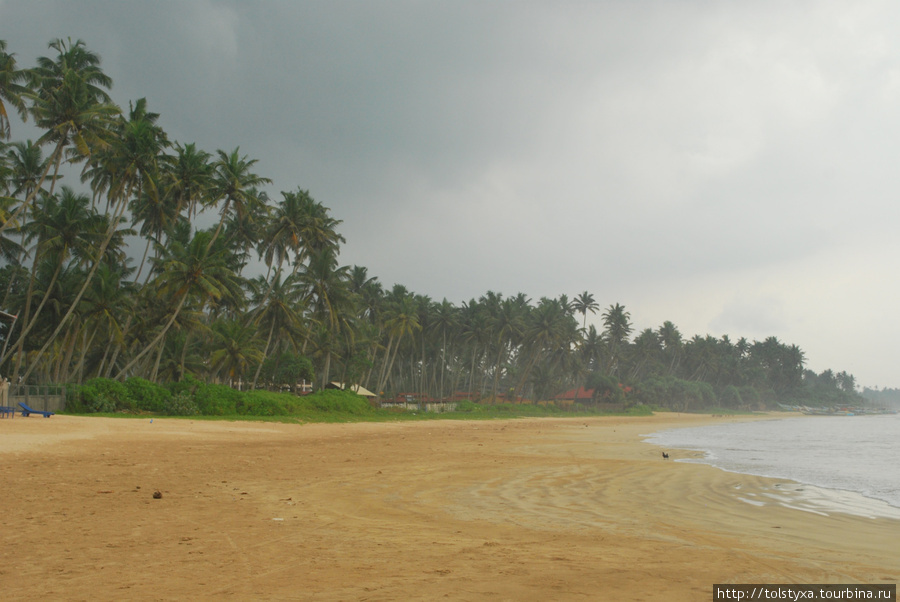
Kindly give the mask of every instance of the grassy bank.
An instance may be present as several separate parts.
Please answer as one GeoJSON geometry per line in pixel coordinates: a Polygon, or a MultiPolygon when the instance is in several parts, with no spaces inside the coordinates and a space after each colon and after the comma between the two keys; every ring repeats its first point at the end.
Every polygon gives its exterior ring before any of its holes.
{"type": "MultiPolygon", "coordinates": [[[[611,413],[594,407],[578,406],[564,408],[551,404],[481,404],[468,401],[459,402],[453,412],[423,412],[411,410],[377,408],[365,398],[348,391],[326,390],[303,396],[259,390],[242,392],[223,385],[210,384],[191,379],[163,386],[136,378],[120,382],[108,379],[94,379],[80,386],[70,387],[66,407],[66,414],[128,417],[177,416],[198,419],[257,420],[298,423],[309,422],[344,422],[455,419],[483,419],[591,415],[607,415],[611,413]]],[[[652,407],[635,406],[617,414],[636,415],[651,415],[652,407]]]]}

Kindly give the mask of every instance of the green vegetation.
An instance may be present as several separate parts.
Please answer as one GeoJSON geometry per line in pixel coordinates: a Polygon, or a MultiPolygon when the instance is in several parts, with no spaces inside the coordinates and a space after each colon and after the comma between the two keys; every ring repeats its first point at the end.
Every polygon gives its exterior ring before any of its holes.
{"type": "MultiPolygon", "coordinates": [[[[189,377],[183,381],[165,386],[154,384],[139,378],[131,378],[122,383],[109,379],[93,379],[81,386],[76,386],[69,392],[66,413],[85,414],[148,416],[184,416],[200,418],[218,417],[226,419],[263,418],[293,422],[322,422],[423,420],[439,418],[487,419],[540,416],[595,415],[602,413],[596,408],[581,406],[565,409],[553,405],[515,404],[484,405],[466,401],[460,402],[454,411],[443,413],[423,413],[414,411],[377,408],[363,397],[348,391],[327,388],[305,396],[259,390],[240,392],[226,386],[204,383],[189,377]]],[[[651,409],[644,406],[636,406],[623,413],[630,415],[650,415],[651,409]]]]}
{"type": "Polygon", "coordinates": [[[74,412],[144,412],[180,416],[253,416],[305,420],[311,416],[362,419],[413,416],[412,412],[376,410],[354,396],[322,390],[305,398],[284,393],[310,382],[320,389],[332,381],[358,384],[390,400],[401,393],[417,399],[464,399],[453,416],[548,415],[567,412],[640,412],[650,407],[687,411],[719,406],[733,411],[773,408],[777,402],[817,405],[860,401],[852,374],[804,371],[804,352],[771,336],[760,342],[707,335],[685,338],[671,321],[635,334],[629,311],[617,302],[603,310],[591,293],[533,300],[521,293],[510,297],[491,291],[458,305],[411,292],[399,283],[387,289],[363,267],[340,265],[341,223],[301,187],[283,192],[275,200],[260,188],[271,182],[257,172],[257,161],[235,149],[207,152],[190,143],[171,141],[144,97],[118,107],[108,94],[112,80],[102,71],[100,58],[81,41],[55,40],[33,68],[22,68],[0,40],[0,306],[17,318],[0,322],[0,372],[14,383],[72,383],[69,409],[74,412]],[[12,141],[14,115],[31,120],[42,134],[36,141],[12,141]],[[128,258],[126,240],[141,240],[141,261],[128,258]],[[216,216],[210,229],[195,229],[198,214],[216,216]],[[250,278],[244,270],[261,260],[266,274],[250,278]],[[590,389],[588,397],[565,399],[565,391],[590,389]],[[600,313],[602,328],[587,324],[588,315],[600,313]]]}

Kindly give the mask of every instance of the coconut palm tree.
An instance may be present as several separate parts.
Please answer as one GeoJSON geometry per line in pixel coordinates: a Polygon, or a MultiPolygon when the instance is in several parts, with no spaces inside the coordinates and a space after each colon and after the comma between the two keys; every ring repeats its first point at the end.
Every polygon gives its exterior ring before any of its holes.
{"type": "Polygon", "coordinates": [[[27,120],[27,111],[24,97],[30,89],[24,83],[28,78],[28,72],[18,69],[14,53],[6,52],[7,44],[6,40],[0,40],[0,139],[9,139],[11,132],[7,103],[18,112],[23,121],[27,120]]]}
{"type": "Polygon", "coordinates": [[[414,295],[407,293],[391,303],[386,312],[385,326],[390,338],[385,354],[385,359],[377,389],[379,393],[384,390],[391,375],[394,363],[397,357],[400,344],[406,337],[410,337],[421,328],[418,317],[414,295]]]}
{"type": "MultiPolygon", "coordinates": [[[[67,261],[73,258],[82,263],[90,256],[99,239],[98,227],[102,220],[101,216],[90,208],[90,199],[85,195],[76,193],[67,187],[63,187],[60,196],[46,196],[33,220],[25,226],[26,244],[34,243],[34,260],[32,268],[32,278],[22,311],[23,319],[23,326],[16,349],[19,354],[13,376],[17,378],[25,338],[37,322],[42,310],[50,295],[57,278],[67,261]],[[46,257],[54,267],[53,275],[45,293],[35,311],[31,312],[32,294],[35,270],[46,257]]],[[[7,359],[0,359],[0,364],[7,359]]]]}
{"type": "Polygon", "coordinates": [[[215,232],[209,241],[210,249],[221,232],[226,220],[233,213],[240,219],[247,213],[254,215],[255,210],[265,203],[260,199],[257,187],[271,183],[269,179],[255,174],[251,170],[258,160],[249,158],[245,155],[241,157],[238,146],[230,154],[218,149],[218,158],[212,165],[213,170],[210,179],[208,202],[216,204],[220,201],[225,201],[220,211],[221,217],[215,232]]]}
{"type": "Polygon", "coordinates": [[[500,375],[504,361],[504,356],[508,357],[513,347],[524,330],[524,322],[520,306],[510,297],[500,302],[496,312],[491,318],[491,329],[494,335],[497,353],[495,361],[491,396],[496,401],[500,375]]]}
{"type": "Polygon", "coordinates": [[[448,352],[448,338],[452,342],[452,335],[458,327],[458,311],[456,307],[445,298],[438,304],[434,307],[434,315],[430,325],[432,332],[437,334],[441,337],[440,366],[440,378],[438,399],[443,399],[447,396],[444,384],[445,371],[449,361],[448,352]]]}
{"type": "Polygon", "coordinates": [[[176,143],[174,156],[167,156],[163,158],[165,166],[162,170],[162,180],[167,202],[174,203],[178,215],[185,211],[187,217],[192,220],[197,214],[197,205],[208,196],[212,171],[211,155],[205,151],[197,149],[195,143],[190,143],[183,145],[176,143]]]}
{"type": "Polygon", "coordinates": [[[127,272],[104,263],[100,268],[88,292],[83,298],[84,335],[88,337],[83,344],[83,353],[78,366],[79,377],[78,382],[82,381],[85,368],[85,360],[88,350],[92,349],[94,341],[99,334],[104,342],[102,346],[103,352],[96,367],[96,375],[102,375],[110,352],[114,345],[122,344],[124,335],[123,324],[133,309],[137,288],[130,282],[126,280],[127,272]]]}
{"type": "Polygon", "coordinates": [[[575,311],[583,315],[583,323],[582,330],[586,329],[586,316],[588,312],[592,313],[596,313],[600,306],[594,299],[593,295],[586,291],[584,291],[576,297],[572,303],[572,306],[575,311]]]}
{"type": "Polygon", "coordinates": [[[221,245],[215,246],[209,244],[215,235],[207,231],[198,231],[186,247],[174,241],[168,248],[165,255],[158,260],[158,275],[153,282],[154,289],[163,297],[172,300],[175,305],[168,320],[154,339],[127,364],[120,371],[117,378],[124,378],[129,372],[151,349],[155,349],[164,339],[167,333],[190,298],[196,298],[201,309],[206,303],[226,298],[242,296],[240,284],[229,264],[228,249],[221,245]]]}
{"type": "Polygon", "coordinates": [[[658,329],[658,337],[665,355],[670,360],[666,374],[671,375],[676,366],[679,359],[683,344],[682,336],[677,327],[670,321],[665,321],[658,329]]]}
{"type": "Polygon", "coordinates": [[[144,192],[150,195],[159,194],[156,184],[158,165],[158,156],[168,144],[165,134],[156,124],[159,114],[147,112],[146,99],[140,99],[131,106],[128,117],[115,119],[108,124],[108,136],[92,155],[85,155],[90,161],[82,179],[91,181],[95,192],[106,191],[108,205],[114,205],[113,211],[107,213],[105,237],[97,246],[92,266],[85,278],[75,301],[39,354],[40,355],[59,333],[76,308],[80,299],[86,292],[101,262],[106,258],[111,243],[122,240],[127,233],[120,231],[124,212],[132,195],[136,192],[139,197],[144,192]]]}
{"type": "MultiPolygon", "coordinates": [[[[550,355],[561,351],[568,355],[571,342],[570,333],[577,328],[577,324],[566,306],[566,300],[542,298],[536,307],[528,314],[523,336],[523,340],[528,342],[522,354],[527,357],[525,367],[521,374],[518,390],[523,389],[536,365],[543,362],[544,368],[551,369],[550,362],[545,361],[550,355]]],[[[547,382],[547,378],[543,378],[541,382],[547,382]]]]}
{"type": "Polygon", "coordinates": [[[610,305],[602,315],[605,328],[604,334],[610,349],[610,358],[609,373],[614,376],[618,369],[618,365],[622,348],[628,341],[628,337],[632,331],[632,327],[630,321],[630,313],[626,311],[624,306],[617,303],[614,305],[610,305]]]}
{"type": "MultiPolygon", "coordinates": [[[[172,211],[162,207],[167,200],[160,193],[158,184],[160,169],[160,158],[169,144],[167,135],[157,123],[160,114],[147,111],[147,99],[141,98],[130,104],[127,118],[117,119],[113,126],[114,135],[110,144],[96,153],[82,179],[89,180],[95,193],[106,192],[108,204],[121,204],[123,210],[126,203],[131,203],[133,226],[149,218],[152,223],[142,228],[142,234],[153,232],[160,238],[163,228],[173,222],[172,211]]],[[[150,241],[150,237],[135,279],[140,278],[150,241]]],[[[113,213],[121,215],[121,210],[113,213]]]]}
{"type": "Polygon", "coordinates": [[[348,286],[349,266],[339,267],[336,252],[329,247],[309,254],[309,262],[298,271],[298,279],[304,291],[304,295],[309,308],[310,316],[317,326],[325,329],[327,346],[323,355],[324,359],[320,386],[325,386],[328,381],[335,340],[340,335],[347,334],[349,327],[349,311],[352,307],[353,299],[348,286]]]}
{"type": "Polygon", "coordinates": [[[272,349],[280,351],[286,347],[285,342],[296,348],[303,321],[301,308],[303,307],[299,277],[295,274],[290,274],[282,281],[280,269],[275,274],[270,282],[260,281],[256,287],[258,298],[249,314],[253,324],[262,331],[267,332],[262,358],[253,379],[252,388],[256,388],[263,362],[268,358],[272,349]]]}
{"type": "Polygon", "coordinates": [[[41,147],[30,140],[24,142],[18,141],[10,144],[7,148],[6,155],[8,159],[10,172],[9,179],[11,185],[10,195],[16,197],[26,198],[32,194],[38,186],[43,172],[49,160],[43,156],[41,147]]]}
{"type": "Polygon", "coordinates": [[[244,375],[251,365],[263,362],[263,352],[259,347],[258,331],[254,326],[244,323],[240,318],[227,318],[213,323],[211,329],[213,350],[210,356],[211,369],[226,376],[230,386],[234,387],[237,382],[244,380],[244,375]]]}
{"type": "MultiPolygon", "coordinates": [[[[41,146],[51,143],[55,146],[36,186],[13,215],[13,221],[29,207],[51,169],[55,170],[50,189],[52,194],[64,152],[68,150],[68,161],[75,162],[86,160],[97,150],[109,146],[111,120],[121,112],[112,102],[106,90],[113,82],[100,68],[100,57],[86,49],[83,41],[72,42],[56,39],[48,45],[57,52],[56,58],[38,57],[38,66],[29,72],[31,79],[31,90],[23,95],[32,102],[30,110],[35,124],[45,132],[35,143],[41,146]]],[[[8,222],[0,226],[0,232],[8,226],[8,222]]]]}

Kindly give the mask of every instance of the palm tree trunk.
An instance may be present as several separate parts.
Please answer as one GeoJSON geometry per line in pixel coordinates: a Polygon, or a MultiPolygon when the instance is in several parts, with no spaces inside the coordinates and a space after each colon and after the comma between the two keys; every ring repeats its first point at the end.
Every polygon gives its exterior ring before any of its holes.
{"type": "Polygon", "coordinates": [[[136,284],[142,272],[148,253],[152,240],[148,238],[139,268],[135,276],[134,281],[136,284]]]}
{"type": "Polygon", "coordinates": [[[262,369],[263,363],[267,358],[270,345],[274,330],[275,325],[275,321],[272,320],[264,352],[263,358],[258,367],[255,373],[251,388],[255,390],[257,385],[258,379],[262,369]]]}
{"type": "Polygon", "coordinates": [[[186,301],[188,296],[186,291],[182,297],[172,316],[157,337],[148,345],[123,368],[116,377],[116,380],[121,380],[128,371],[150,350],[154,348],[163,339],[170,328],[177,318],[186,301]]]}
{"type": "Polygon", "coordinates": [[[390,335],[388,347],[386,348],[384,360],[383,360],[379,378],[377,382],[376,393],[380,396],[384,388],[386,376],[386,370],[394,340],[394,334],[390,335]]]}
{"type": "Polygon", "coordinates": [[[26,379],[31,372],[38,361],[48,347],[58,335],[61,330],[75,310],[93,278],[103,259],[104,254],[116,231],[119,221],[127,205],[124,199],[119,203],[120,207],[116,211],[110,221],[109,230],[99,250],[95,261],[82,286],[72,304],[56,329],[39,352],[33,364],[26,373],[24,377],[26,379]]]}
{"type": "MultiPolygon", "coordinates": [[[[399,350],[400,342],[399,337],[395,348],[386,372],[386,378],[390,378],[391,372],[399,350]]],[[[387,384],[386,380],[378,389],[382,391],[387,384]]]]}
{"type": "Polygon", "coordinates": [[[180,369],[179,380],[183,379],[185,375],[186,358],[189,347],[191,334],[192,334],[190,330],[185,331],[185,339],[183,343],[181,356],[180,359],[180,369]]]}
{"type": "MultiPolygon", "coordinates": [[[[83,348],[85,351],[91,347],[97,334],[97,329],[94,329],[91,333],[90,339],[87,338],[88,333],[88,329],[85,327],[83,337],[84,341],[83,344],[83,348]]],[[[82,384],[84,380],[84,372],[86,353],[82,353],[79,359],[77,384],[82,384]]],[[[104,360],[105,358],[105,351],[104,353],[104,360]]]]}
{"type": "Polygon", "coordinates": [[[150,382],[157,382],[159,368],[164,351],[165,345],[165,341],[164,339],[159,343],[159,348],[151,375],[150,382]]]}
{"type": "MultiPolygon", "coordinates": [[[[27,324],[24,328],[17,343],[20,348],[20,353],[26,337],[37,322],[40,313],[52,293],[62,267],[62,262],[60,262],[57,267],[53,275],[42,300],[30,320],[26,319],[27,324]]],[[[29,290],[29,298],[26,303],[26,317],[29,309],[30,294],[33,289],[29,290]]],[[[8,358],[4,357],[0,359],[0,364],[8,358]]]]}

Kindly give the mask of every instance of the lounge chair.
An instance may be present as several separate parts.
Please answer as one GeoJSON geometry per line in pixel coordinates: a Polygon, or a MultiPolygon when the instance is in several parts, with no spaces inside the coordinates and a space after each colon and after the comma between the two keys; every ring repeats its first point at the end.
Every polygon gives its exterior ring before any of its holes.
{"type": "Polygon", "coordinates": [[[21,413],[22,417],[28,417],[31,413],[43,415],[46,419],[55,413],[53,412],[49,412],[34,410],[24,403],[20,402],[18,405],[22,408],[21,413]]]}
{"type": "Polygon", "coordinates": [[[2,417],[6,417],[7,414],[14,415],[15,411],[15,408],[7,406],[0,406],[0,415],[2,415],[2,417]]]}

